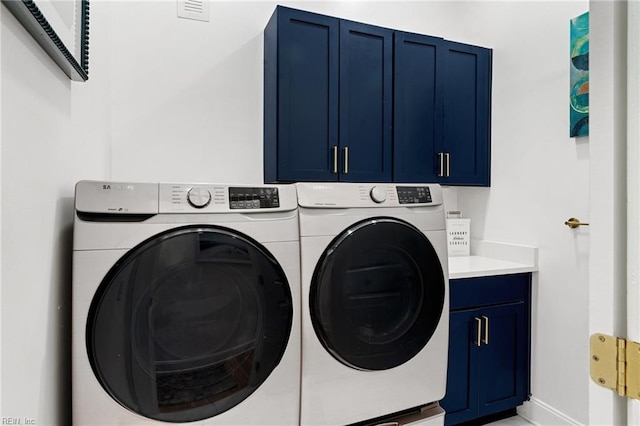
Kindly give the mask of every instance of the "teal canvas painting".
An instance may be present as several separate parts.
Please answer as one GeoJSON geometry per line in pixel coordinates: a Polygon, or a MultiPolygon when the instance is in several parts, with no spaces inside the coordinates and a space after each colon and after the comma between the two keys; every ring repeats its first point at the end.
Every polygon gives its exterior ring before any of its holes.
{"type": "Polygon", "coordinates": [[[570,82],[571,86],[570,91],[570,136],[574,137],[587,136],[589,128],[589,11],[570,20],[570,82]]]}

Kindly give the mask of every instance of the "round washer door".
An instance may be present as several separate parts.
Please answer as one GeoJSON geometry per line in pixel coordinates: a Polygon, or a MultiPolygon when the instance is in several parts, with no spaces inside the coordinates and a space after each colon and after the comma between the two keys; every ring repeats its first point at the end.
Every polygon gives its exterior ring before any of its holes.
{"type": "Polygon", "coordinates": [[[135,247],[114,265],[101,284],[91,304],[86,330],[87,351],[94,373],[105,390],[124,407],[147,418],[171,422],[189,422],[213,417],[233,407],[251,395],[267,378],[282,359],[290,335],[293,313],[291,292],[284,272],[272,255],[261,245],[247,236],[225,228],[208,226],[178,228],[156,236],[135,247]]]}
{"type": "Polygon", "coordinates": [[[404,364],[422,350],[435,332],[443,310],[445,291],[444,273],[436,252],[424,233],[405,221],[393,218],[380,217],[365,220],[355,224],[345,230],[330,243],[319,260],[313,275],[310,291],[310,313],[315,332],[323,346],[341,363],[360,370],[385,370],[404,364]]]}

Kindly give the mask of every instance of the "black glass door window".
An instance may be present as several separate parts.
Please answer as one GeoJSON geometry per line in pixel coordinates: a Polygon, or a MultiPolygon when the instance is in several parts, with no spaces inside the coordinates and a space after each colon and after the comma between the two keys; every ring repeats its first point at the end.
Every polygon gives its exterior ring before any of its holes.
{"type": "Polygon", "coordinates": [[[424,234],[412,225],[399,219],[380,217],[365,220],[355,224],[344,231],[330,243],[317,264],[312,280],[310,292],[310,311],[314,329],[323,346],[340,362],[354,368],[364,370],[383,370],[402,365],[422,350],[432,336],[440,320],[444,305],[445,285],[442,267],[433,246],[424,234]]]}
{"type": "Polygon", "coordinates": [[[87,350],[94,373],[107,392],[124,407],[145,417],[168,422],[188,422],[212,417],[233,407],[245,399],[261,385],[282,359],[290,334],[293,314],[291,293],[284,272],[272,255],[261,245],[245,235],[223,228],[207,226],[179,228],[154,237],[134,248],[113,267],[101,284],[91,304],[86,331],[87,350]]]}

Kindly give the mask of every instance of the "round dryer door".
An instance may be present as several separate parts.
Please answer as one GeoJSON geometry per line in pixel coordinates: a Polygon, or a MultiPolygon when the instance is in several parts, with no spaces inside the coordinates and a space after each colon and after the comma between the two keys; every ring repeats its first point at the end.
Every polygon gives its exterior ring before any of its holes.
{"type": "Polygon", "coordinates": [[[86,331],[87,350],[94,373],[106,391],[123,406],[147,418],[170,422],[188,422],[213,417],[233,407],[245,399],[263,383],[281,360],[290,336],[293,312],[291,292],[283,270],[267,250],[249,237],[228,229],[210,226],[179,228],[156,236],[137,246],[115,264],[100,286],[91,304],[86,331]]]}
{"type": "Polygon", "coordinates": [[[332,241],[322,255],[315,269],[310,290],[310,309],[313,326],[320,341],[333,357],[345,365],[362,370],[385,370],[404,364],[423,349],[432,336],[439,322],[443,309],[445,290],[444,274],[438,257],[431,243],[423,233],[412,225],[399,219],[381,217],[369,219],[352,225],[332,241]]]}

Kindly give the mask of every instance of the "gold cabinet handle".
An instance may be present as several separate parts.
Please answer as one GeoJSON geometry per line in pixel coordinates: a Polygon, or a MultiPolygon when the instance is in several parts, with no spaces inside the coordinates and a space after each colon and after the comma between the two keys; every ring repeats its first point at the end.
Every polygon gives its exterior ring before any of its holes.
{"type": "Polygon", "coordinates": [[[580,226],[589,226],[589,223],[584,223],[579,220],[580,219],[574,218],[569,218],[568,220],[563,223],[572,229],[578,228],[580,226]]]}
{"type": "Polygon", "coordinates": [[[348,174],[348,169],[349,149],[350,148],[346,147],[344,149],[344,168],[343,172],[344,174],[348,174]]]}
{"type": "Polygon", "coordinates": [[[484,336],[482,339],[482,343],[486,344],[487,346],[489,343],[489,318],[486,316],[482,316],[482,320],[483,319],[485,323],[484,336]]]}
{"type": "Polygon", "coordinates": [[[480,347],[482,343],[481,338],[482,340],[482,320],[479,318],[475,317],[474,319],[475,319],[477,327],[476,346],[480,347]]]}
{"type": "Polygon", "coordinates": [[[440,170],[438,174],[438,177],[445,177],[444,164],[444,154],[443,152],[439,152],[438,155],[440,162],[440,170]]]}
{"type": "Polygon", "coordinates": [[[339,146],[335,145],[332,147],[333,155],[333,173],[336,174],[338,173],[338,147],[339,146]]]}
{"type": "Polygon", "coordinates": [[[450,177],[450,153],[445,153],[446,161],[446,177],[450,177]]]}

